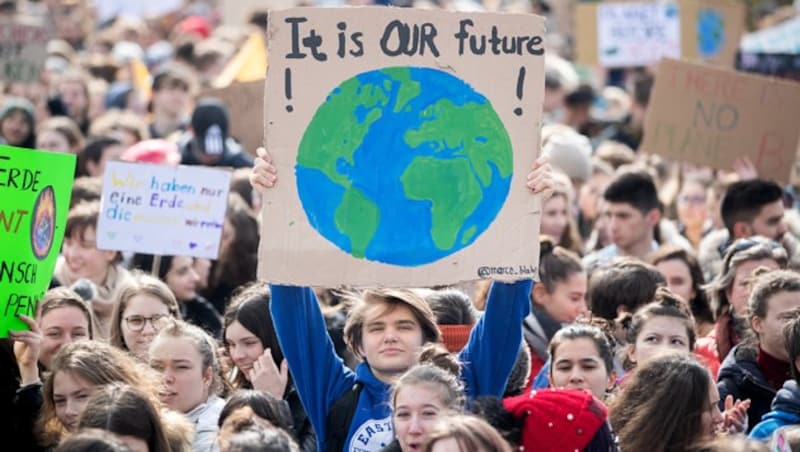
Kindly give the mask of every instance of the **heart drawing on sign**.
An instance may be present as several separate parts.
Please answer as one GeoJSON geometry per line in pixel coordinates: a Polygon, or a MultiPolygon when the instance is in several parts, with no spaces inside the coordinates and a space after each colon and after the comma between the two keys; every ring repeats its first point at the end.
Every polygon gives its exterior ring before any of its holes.
{"type": "Polygon", "coordinates": [[[189,245],[190,249],[193,249],[197,247],[199,245],[195,242],[190,242],[189,245]]]}

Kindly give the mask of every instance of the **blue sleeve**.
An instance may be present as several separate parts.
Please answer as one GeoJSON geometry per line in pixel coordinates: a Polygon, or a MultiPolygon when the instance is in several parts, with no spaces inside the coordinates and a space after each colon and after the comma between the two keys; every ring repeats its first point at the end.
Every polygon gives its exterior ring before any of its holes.
{"type": "Polygon", "coordinates": [[[776,430],[782,426],[777,422],[773,419],[769,419],[761,422],[755,426],[748,436],[751,439],[762,441],[769,441],[776,430]]]}
{"type": "Polygon", "coordinates": [[[328,335],[324,319],[314,292],[309,288],[289,286],[271,285],[271,297],[270,308],[275,328],[282,350],[287,362],[298,394],[319,440],[326,438],[326,420],[331,405],[355,384],[355,375],[336,354],[334,346],[328,335]]]}
{"type": "Polygon", "coordinates": [[[507,381],[517,357],[522,339],[522,322],[530,312],[530,296],[532,285],[532,280],[523,280],[513,283],[494,282],[488,296],[486,310],[471,332],[468,342],[459,355],[462,365],[462,379],[465,385],[465,392],[468,398],[473,399],[477,397],[490,395],[499,397],[503,395],[507,381]]]}
{"type": "Polygon", "coordinates": [[[548,388],[550,383],[548,377],[550,370],[551,364],[551,360],[548,356],[548,359],[539,372],[536,376],[532,385],[532,390],[538,390],[548,388]]]}

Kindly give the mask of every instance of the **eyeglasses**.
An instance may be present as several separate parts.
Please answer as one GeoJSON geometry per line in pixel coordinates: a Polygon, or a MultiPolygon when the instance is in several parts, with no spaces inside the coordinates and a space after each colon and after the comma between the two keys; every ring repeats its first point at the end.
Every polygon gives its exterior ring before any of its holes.
{"type": "Polygon", "coordinates": [[[164,327],[169,323],[170,316],[166,314],[158,314],[150,317],[147,317],[136,315],[129,316],[124,319],[127,324],[129,329],[134,332],[138,332],[143,330],[145,325],[149,320],[154,330],[158,331],[164,327]]]}

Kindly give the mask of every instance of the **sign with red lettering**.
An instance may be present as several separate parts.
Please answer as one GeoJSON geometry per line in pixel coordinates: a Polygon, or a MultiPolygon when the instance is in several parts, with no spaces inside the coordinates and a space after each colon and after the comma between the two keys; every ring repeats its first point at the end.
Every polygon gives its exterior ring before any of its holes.
{"type": "Polygon", "coordinates": [[[37,303],[49,287],[57,258],[60,252],[70,200],[76,157],[70,154],[45,152],[0,145],[0,234],[0,327],[0,338],[7,338],[9,330],[28,330],[27,326],[17,316],[35,317],[37,303]]]}
{"type": "Polygon", "coordinates": [[[46,54],[46,46],[50,36],[49,30],[32,19],[22,18],[17,18],[13,20],[0,20],[0,79],[10,81],[20,81],[24,82],[38,80],[40,74],[45,62],[46,54]]]}
{"type": "Polygon", "coordinates": [[[668,158],[723,169],[731,169],[736,158],[748,156],[757,168],[760,176],[782,182],[789,182],[800,138],[800,127],[796,124],[800,113],[800,84],[673,60],[664,59],[659,65],[645,123],[644,141],[639,149],[645,152],[659,154],[668,158]]]}
{"type": "Polygon", "coordinates": [[[231,175],[229,170],[194,166],[182,166],[176,167],[120,162],[107,162],[104,175],[100,214],[97,227],[97,249],[139,252],[158,255],[192,256],[213,259],[217,259],[224,220],[231,175]]]}

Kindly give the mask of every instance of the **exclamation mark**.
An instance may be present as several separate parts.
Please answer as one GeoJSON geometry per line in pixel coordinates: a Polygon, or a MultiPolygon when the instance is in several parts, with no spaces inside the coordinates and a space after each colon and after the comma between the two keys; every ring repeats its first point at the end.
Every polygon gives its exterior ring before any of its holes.
{"type": "MultiPolygon", "coordinates": [[[[523,92],[524,82],[526,72],[526,68],[524,66],[520,68],[517,82],[516,93],[517,98],[521,101],[523,96],[523,92]]],[[[513,111],[517,116],[521,116],[523,112],[522,107],[518,107],[513,111]]]]}
{"type": "MultiPolygon", "coordinates": [[[[285,95],[288,101],[292,99],[291,74],[291,69],[286,67],[285,72],[285,95]]],[[[291,104],[287,104],[286,107],[287,112],[293,112],[293,107],[291,104]]]]}

